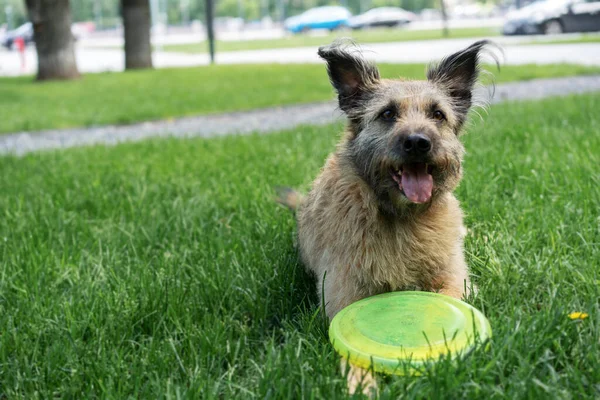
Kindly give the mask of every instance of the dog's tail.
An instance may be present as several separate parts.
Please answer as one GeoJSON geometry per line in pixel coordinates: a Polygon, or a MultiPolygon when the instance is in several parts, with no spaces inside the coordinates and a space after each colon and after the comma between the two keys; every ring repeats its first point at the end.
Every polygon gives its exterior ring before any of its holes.
{"type": "Polygon", "coordinates": [[[275,187],[276,195],[275,201],[281,204],[293,211],[297,211],[300,207],[304,199],[304,195],[293,189],[288,187],[275,187]]]}

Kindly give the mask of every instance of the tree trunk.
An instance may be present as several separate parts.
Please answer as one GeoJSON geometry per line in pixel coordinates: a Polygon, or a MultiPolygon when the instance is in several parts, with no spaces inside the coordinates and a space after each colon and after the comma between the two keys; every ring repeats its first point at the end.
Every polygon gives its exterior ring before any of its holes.
{"type": "Polygon", "coordinates": [[[205,0],[205,7],[206,25],[209,48],[210,63],[214,65],[215,59],[215,46],[214,23],[214,4],[213,0],[205,0]]]}
{"type": "Polygon", "coordinates": [[[442,31],[443,29],[443,35],[445,38],[449,37],[448,22],[448,18],[445,1],[444,0],[440,0],[441,6],[442,22],[443,26],[442,31]]]}
{"type": "Polygon", "coordinates": [[[150,37],[150,32],[151,22],[149,0],[121,0],[125,43],[125,69],[135,69],[152,68],[152,51],[150,37]]]}
{"type": "Polygon", "coordinates": [[[26,0],[29,17],[33,25],[35,42],[38,60],[37,80],[62,79],[71,79],[79,77],[74,50],[74,40],[71,28],[71,17],[69,0],[26,0]]]}

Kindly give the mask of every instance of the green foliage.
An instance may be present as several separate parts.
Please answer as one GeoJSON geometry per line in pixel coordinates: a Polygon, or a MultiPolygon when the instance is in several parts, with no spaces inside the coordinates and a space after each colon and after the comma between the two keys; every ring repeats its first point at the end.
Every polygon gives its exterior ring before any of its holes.
{"type": "Polygon", "coordinates": [[[120,0],[71,0],[70,3],[71,7],[72,19],[74,22],[87,21],[93,21],[98,25],[97,29],[106,28],[112,28],[121,25],[120,0]]]}
{"type": "MultiPolygon", "coordinates": [[[[10,132],[107,124],[118,124],[191,115],[244,110],[272,106],[328,100],[334,97],[323,65],[275,65],[237,65],[155,70],[85,75],[78,81],[40,83],[32,81],[31,77],[11,78],[0,78],[0,132],[10,132]]],[[[599,73],[600,68],[563,64],[551,65],[504,66],[499,73],[492,68],[498,82],[548,77],[553,77],[599,73]]],[[[403,77],[424,79],[425,64],[381,64],[380,69],[383,76],[392,78],[403,77]]]]}
{"type": "MultiPolygon", "coordinates": [[[[384,6],[391,6],[402,7],[409,10],[420,10],[424,8],[434,8],[438,6],[435,0],[373,0],[369,1],[355,0],[347,0],[343,2],[331,0],[283,0],[283,5],[281,0],[215,0],[215,17],[222,17],[226,16],[235,17],[241,17],[248,21],[258,20],[265,16],[271,16],[272,19],[277,21],[290,16],[297,15],[313,7],[328,5],[345,5],[354,15],[364,12],[373,7],[384,6]],[[282,4],[285,15],[282,16],[282,4]]],[[[101,28],[112,28],[120,23],[119,1],[113,0],[71,0],[73,21],[95,21],[101,28]]],[[[161,0],[157,3],[161,10],[166,12],[168,23],[173,24],[179,24],[193,20],[205,21],[205,0],[161,0]]],[[[22,0],[7,0],[19,4],[22,0]]],[[[2,15],[0,11],[0,25],[2,22],[2,15]]]]}
{"type": "MultiPolygon", "coordinates": [[[[306,189],[336,142],[342,125],[303,127],[279,134],[200,140],[158,140],[108,147],[101,146],[0,158],[0,391],[4,398],[115,398],[260,398],[346,398],[336,356],[328,342],[311,279],[303,272],[294,247],[295,224],[293,214],[272,202],[272,187],[284,184],[306,189]]],[[[474,122],[464,139],[467,150],[464,179],[457,193],[464,207],[468,229],[465,250],[479,292],[472,304],[486,312],[494,334],[487,351],[479,350],[459,362],[442,362],[418,377],[380,377],[381,399],[495,399],[592,399],[600,397],[600,288],[599,282],[600,238],[600,137],[599,94],[525,103],[510,103],[492,107],[484,122],[474,122]],[[590,314],[586,320],[570,320],[567,315],[576,310],[590,314]]]]}
{"type": "Polygon", "coordinates": [[[416,11],[428,8],[439,8],[438,1],[434,0],[376,0],[372,0],[372,7],[400,7],[412,11],[416,11]]]}
{"type": "Polygon", "coordinates": [[[270,10],[271,9],[262,10],[260,1],[229,0],[218,0],[216,3],[216,16],[220,17],[229,16],[240,17],[247,21],[251,21],[260,19],[262,11],[270,10]]]}
{"type": "Polygon", "coordinates": [[[2,27],[5,23],[9,29],[14,29],[24,23],[28,20],[27,15],[27,11],[25,7],[25,2],[22,0],[5,0],[0,2],[0,27],[2,27]],[[9,11],[7,14],[7,10],[9,11]]]}

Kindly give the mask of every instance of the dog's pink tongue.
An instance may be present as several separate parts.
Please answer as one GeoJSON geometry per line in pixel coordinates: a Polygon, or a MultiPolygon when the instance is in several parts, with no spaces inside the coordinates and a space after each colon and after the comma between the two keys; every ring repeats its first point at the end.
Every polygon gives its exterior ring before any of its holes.
{"type": "Polygon", "coordinates": [[[406,164],[404,165],[401,177],[403,190],[407,198],[414,203],[424,203],[430,200],[432,194],[433,184],[433,176],[427,173],[427,165],[424,163],[415,163],[413,164],[406,164]]]}

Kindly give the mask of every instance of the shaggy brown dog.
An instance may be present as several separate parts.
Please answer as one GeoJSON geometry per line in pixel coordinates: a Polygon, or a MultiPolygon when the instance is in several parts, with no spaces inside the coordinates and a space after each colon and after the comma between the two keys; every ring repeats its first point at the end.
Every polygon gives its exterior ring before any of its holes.
{"type": "MultiPolygon", "coordinates": [[[[324,300],[327,317],[331,319],[343,308],[360,299],[380,293],[401,290],[435,291],[461,299],[470,288],[468,271],[463,254],[463,217],[458,200],[451,194],[461,179],[461,164],[464,148],[458,138],[473,102],[473,89],[479,75],[479,59],[486,42],[480,41],[457,53],[450,55],[428,71],[426,81],[382,80],[376,67],[364,59],[358,51],[339,43],[319,49],[319,54],[326,62],[331,82],[338,94],[339,106],[346,114],[349,122],[347,132],[315,181],[309,194],[304,199],[292,191],[285,193],[282,203],[297,209],[299,248],[304,265],[317,277],[317,290],[324,300]]],[[[367,389],[375,385],[373,377],[351,368],[349,384],[351,392],[362,378],[367,389]]]]}

